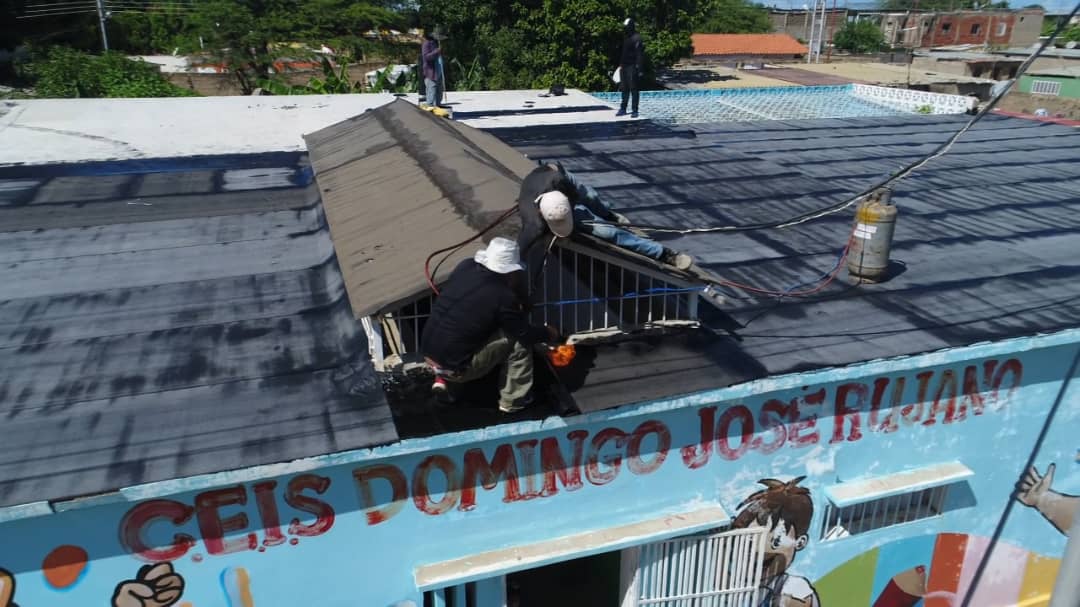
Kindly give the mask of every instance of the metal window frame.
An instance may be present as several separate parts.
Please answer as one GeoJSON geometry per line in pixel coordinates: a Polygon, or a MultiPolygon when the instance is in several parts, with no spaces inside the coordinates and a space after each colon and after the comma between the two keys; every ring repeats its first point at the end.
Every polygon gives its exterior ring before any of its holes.
{"type": "MultiPolygon", "coordinates": [[[[690,289],[697,285],[641,264],[633,264],[615,255],[565,239],[553,247],[538,283],[544,292],[534,306],[533,317],[534,322],[555,324],[574,343],[628,332],[676,327],[699,326],[698,315],[700,294],[693,292],[647,294],[624,298],[620,297],[623,293],[659,288],[690,289]],[[566,305],[558,302],[597,299],[602,300],[566,305]],[[623,292],[612,293],[612,282],[623,292]],[[605,278],[602,285],[595,283],[599,276],[605,278]],[[549,283],[549,274],[558,273],[549,283]],[[616,271],[619,278],[611,280],[616,271]]],[[[395,356],[408,363],[420,362],[420,337],[435,296],[426,293],[398,302],[371,317],[370,324],[381,328],[379,340],[372,340],[371,347],[379,349],[379,358],[395,356]]]]}
{"type": "Polygon", "coordinates": [[[830,501],[827,505],[822,521],[820,541],[829,542],[860,535],[872,531],[939,517],[945,512],[944,506],[947,501],[952,485],[939,485],[861,502],[846,506],[838,506],[830,501]]]}
{"type": "Polygon", "coordinates": [[[1045,80],[1033,79],[1031,85],[1031,94],[1050,96],[1060,96],[1061,87],[1061,83],[1053,80],[1045,80]]]}
{"type": "Polygon", "coordinates": [[[634,568],[633,578],[624,580],[622,607],[680,607],[688,605],[707,606],[758,604],[767,532],[766,528],[732,529],[724,527],[720,530],[673,538],[624,551],[624,558],[633,561],[624,564],[624,569],[634,568]]]}

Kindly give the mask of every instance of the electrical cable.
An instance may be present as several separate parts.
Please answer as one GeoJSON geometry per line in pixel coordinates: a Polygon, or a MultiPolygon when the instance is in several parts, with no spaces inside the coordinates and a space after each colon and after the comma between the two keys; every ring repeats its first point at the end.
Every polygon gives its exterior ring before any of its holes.
{"type": "Polygon", "coordinates": [[[479,232],[464,241],[448,247],[432,252],[427,258],[424,265],[425,276],[429,286],[435,295],[439,295],[439,291],[435,284],[434,275],[430,268],[431,260],[436,256],[442,253],[453,253],[481,237],[517,211],[518,207],[515,205],[501,214],[496,220],[479,232]]]}
{"type": "Polygon", "coordinates": [[[1019,78],[1065,28],[1070,21],[1080,12],[1080,2],[1067,17],[1062,20],[1054,31],[1019,67],[1014,78],[1004,87],[963,126],[932,152],[922,158],[907,165],[883,180],[855,195],[838,203],[794,216],[781,221],[731,226],[718,226],[695,228],[680,228],[642,224],[633,224],[626,226],[650,232],[683,234],[725,232],[755,231],[767,229],[782,229],[810,221],[845,210],[879,189],[887,187],[905,178],[931,161],[944,155],[951,149],[957,140],[997,106],[1000,101],[1012,88],[1019,78]]]}

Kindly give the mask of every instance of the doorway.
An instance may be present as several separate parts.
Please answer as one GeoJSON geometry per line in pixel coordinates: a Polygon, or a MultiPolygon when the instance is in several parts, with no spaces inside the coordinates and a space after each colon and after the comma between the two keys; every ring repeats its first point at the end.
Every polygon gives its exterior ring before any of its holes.
{"type": "Polygon", "coordinates": [[[561,607],[618,607],[620,603],[620,551],[614,551],[567,561],[510,574],[506,576],[507,607],[549,607],[557,605],[561,607]]]}

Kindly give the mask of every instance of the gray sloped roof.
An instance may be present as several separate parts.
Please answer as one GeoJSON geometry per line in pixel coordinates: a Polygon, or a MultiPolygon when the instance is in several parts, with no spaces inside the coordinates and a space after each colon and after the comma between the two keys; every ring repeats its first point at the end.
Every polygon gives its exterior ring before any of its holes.
{"type": "MultiPolygon", "coordinates": [[[[746,327],[736,330],[741,350],[770,374],[826,367],[1080,326],[1080,129],[998,116],[990,116],[961,138],[952,151],[898,184],[893,199],[900,209],[892,257],[900,273],[886,283],[851,288],[844,274],[817,297],[777,299],[729,289],[725,311],[746,327]]],[[[684,227],[757,223],[789,217],[843,200],[933,149],[967,120],[966,116],[903,116],[899,117],[708,124],[676,129],[622,125],[505,129],[493,132],[531,157],[563,161],[635,222],[684,227]]],[[[753,232],[661,235],[669,246],[692,253],[704,268],[733,281],[779,291],[815,280],[832,267],[851,230],[851,211],[791,228],[753,232]]]]}
{"type": "MultiPolygon", "coordinates": [[[[305,137],[353,311],[358,318],[382,311],[424,292],[427,286],[422,267],[429,254],[472,237],[515,204],[521,179],[535,164],[490,134],[427,113],[404,101],[396,101],[305,137]]],[[[512,217],[492,233],[517,233],[517,217],[512,217]]],[[[476,247],[465,247],[446,262],[447,268],[473,253],[476,247]]]]}
{"type": "Polygon", "coordinates": [[[218,169],[172,167],[168,161],[146,168],[145,162],[0,169],[0,413],[5,435],[0,444],[0,506],[102,493],[137,484],[284,461],[395,441],[397,436],[389,409],[366,358],[366,338],[349,310],[340,274],[306,161],[297,155],[235,158],[218,169]]]}

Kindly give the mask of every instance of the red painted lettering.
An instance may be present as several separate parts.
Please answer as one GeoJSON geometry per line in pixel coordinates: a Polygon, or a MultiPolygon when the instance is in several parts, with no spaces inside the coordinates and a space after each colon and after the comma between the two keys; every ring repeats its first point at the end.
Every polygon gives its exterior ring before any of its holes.
{"type": "Polygon", "coordinates": [[[766,454],[774,452],[785,444],[787,437],[787,432],[785,426],[785,421],[796,421],[798,406],[794,399],[788,404],[776,399],[770,399],[764,403],[759,414],[759,423],[762,429],[767,432],[772,432],[773,440],[767,443],[759,436],[753,439],[752,448],[766,454]]]}
{"type": "Polygon", "coordinates": [[[860,412],[865,408],[865,404],[869,394],[869,387],[862,383],[845,383],[838,386],[835,400],[834,423],[833,435],[830,443],[845,441],[844,430],[845,422],[850,422],[852,428],[845,439],[850,442],[858,441],[862,436],[860,412]],[[856,398],[853,404],[848,403],[849,394],[854,394],[856,398]]]}
{"type": "Polygon", "coordinates": [[[901,412],[901,416],[904,422],[908,424],[914,424],[919,422],[922,417],[923,409],[928,396],[928,388],[930,380],[934,375],[933,371],[926,371],[916,375],[918,386],[916,402],[908,404],[902,407],[901,412]]]}
{"type": "Polygon", "coordinates": [[[754,429],[753,416],[750,410],[744,405],[735,405],[725,410],[721,416],[717,427],[716,438],[717,451],[724,459],[734,460],[742,456],[751,446],[751,439],[754,429]],[[731,429],[732,422],[737,418],[740,423],[739,443],[736,448],[732,448],[729,443],[729,437],[732,436],[731,429]]]}
{"type": "Polygon", "coordinates": [[[247,505],[247,492],[242,485],[204,492],[195,497],[196,516],[203,541],[209,555],[223,555],[257,548],[257,538],[255,533],[249,533],[242,537],[226,540],[226,533],[247,529],[248,519],[246,513],[241,512],[225,518],[221,517],[220,508],[233,505],[247,505]]]}
{"type": "Polygon", "coordinates": [[[700,420],[700,438],[698,443],[685,446],[680,449],[682,460],[688,469],[697,469],[705,465],[709,460],[714,439],[715,418],[716,406],[710,406],[699,409],[698,413],[700,420]]]}
{"type": "Polygon", "coordinates": [[[962,392],[963,396],[960,406],[960,419],[964,419],[969,408],[973,415],[982,415],[984,411],[984,403],[982,395],[983,390],[980,387],[978,377],[978,368],[974,365],[970,365],[965,368],[964,373],[962,392]]]}
{"type": "Polygon", "coordinates": [[[530,439],[516,443],[518,448],[522,463],[522,475],[525,480],[525,490],[521,497],[526,500],[535,498],[541,495],[540,490],[536,487],[536,483],[538,474],[536,463],[536,447],[539,442],[535,439],[530,439]]]}
{"type": "Polygon", "coordinates": [[[898,377],[893,384],[893,388],[889,408],[889,412],[885,419],[880,421],[878,417],[885,390],[891,381],[887,378],[880,378],[874,381],[875,388],[871,406],[870,423],[870,429],[885,433],[890,433],[898,430],[897,415],[902,405],[903,394],[906,384],[906,377],[898,377]]]}
{"type": "Polygon", "coordinates": [[[669,428],[660,421],[645,421],[632,432],[627,449],[627,466],[631,473],[638,475],[650,474],[660,468],[666,458],[671,445],[671,434],[669,428]],[[646,463],[641,457],[641,450],[644,439],[651,434],[657,435],[657,443],[652,461],[646,463]]]}
{"type": "Polygon", "coordinates": [[[476,504],[476,487],[479,483],[485,490],[493,490],[501,477],[504,481],[504,491],[503,502],[510,503],[522,499],[519,488],[517,468],[514,451],[508,443],[497,447],[490,463],[480,448],[470,449],[465,453],[459,510],[465,511],[472,510],[476,504]]]}
{"type": "Polygon", "coordinates": [[[626,444],[627,434],[621,430],[614,428],[605,428],[596,434],[591,442],[587,456],[585,474],[588,481],[593,484],[599,486],[609,483],[615,479],[620,471],[622,458],[621,454],[626,444]],[[601,458],[600,451],[607,442],[614,442],[615,452],[601,458]],[[601,463],[607,467],[606,471],[601,469],[601,463]]]}
{"type": "Polygon", "coordinates": [[[460,483],[456,468],[451,460],[443,455],[431,455],[424,459],[414,471],[412,482],[413,501],[418,510],[430,515],[440,515],[450,510],[457,504],[460,493],[460,483]],[[432,469],[437,469],[441,471],[446,480],[446,487],[443,497],[438,501],[432,501],[429,489],[429,479],[432,469]]]}
{"type": "Polygon", "coordinates": [[[938,413],[945,412],[944,423],[951,423],[955,421],[956,411],[956,400],[957,386],[956,375],[954,371],[947,369],[941,373],[937,390],[929,412],[926,418],[922,423],[927,427],[936,424],[938,413]]]}
{"type": "Polygon", "coordinates": [[[149,563],[155,563],[171,561],[182,558],[197,541],[189,534],[177,533],[173,535],[172,543],[166,547],[158,548],[147,543],[143,536],[144,531],[154,520],[165,519],[177,527],[190,521],[196,510],[182,503],[170,500],[151,500],[137,505],[130,509],[120,522],[120,542],[126,551],[149,563]]]}
{"type": "Polygon", "coordinates": [[[1008,385],[1008,389],[1005,399],[1011,398],[1012,395],[1021,384],[1022,380],[1023,368],[1022,363],[1017,359],[1009,359],[998,368],[993,375],[991,401],[995,409],[999,409],[1006,404],[1003,400],[1000,394],[1001,389],[1005,382],[1005,378],[1008,374],[1011,380],[1008,385]]]}
{"type": "Polygon", "coordinates": [[[808,407],[821,407],[825,401],[827,391],[823,388],[816,392],[804,395],[798,399],[796,409],[793,413],[798,421],[793,422],[787,430],[787,440],[795,447],[802,447],[816,444],[820,439],[820,434],[816,427],[816,423],[819,416],[817,412],[807,415],[803,415],[808,407]],[[812,431],[806,434],[802,434],[806,431],[812,431]]]}
{"type": "Polygon", "coordinates": [[[280,519],[274,491],[277,485],[276,481],[266,481],[254,485],[253,490],[255,494],[255,499],[265,536],[262,543],[266,547],[276,546],[285,543],[286,539],[280,529],[280,519]]]}
{"type": "Polygon", "coordinates": [[[360,499],[361,505],[365,512],[368,526],[383,523],[396,515],[403,509],[407,496],[407,482],[404,474],[397,466],[389,465],[377,465],[354,470],[353,473],[360,499]],[[370,482],[376,479],[385,480],[391,487],[391,496],[386,505],[381,507],[377,504],[370,482]]]}
{"type": "Polygon", "coordinates": [[[541,464],[543,472],[543,486],[540,496],[549,497],[558,494],[557,479],[567,491],[574,491],[583,488],[581,473],[583,459],[584,441],[589,432],[582,430],[575,430],[567,434],[572,446],[572,462],[569,467],[564,460],[557,438],[547,438],[541,441],[541,464]]]}
{"type": "Polygon", "coordinates": [[[334,523],[335,513],[331,506],[321,500],[303,494],[303,490],[311,490],[320,496],[328,490],[331,482],[329,478],[311,474],[303,474],[290,480],[286,488],[285,501],[292,508],[315,516],[315,521],[309,525],[303,525],[298,518],[292,519],[288,530],[290,535],[305,537],[312,537],[321,535],[330,530],[334,523]]]}

